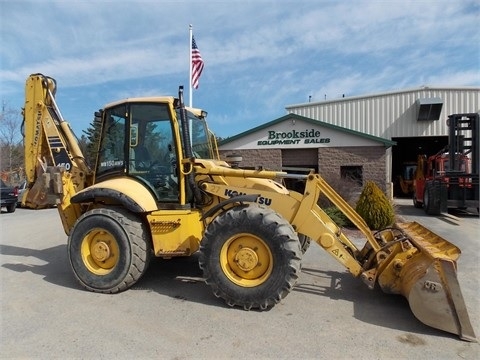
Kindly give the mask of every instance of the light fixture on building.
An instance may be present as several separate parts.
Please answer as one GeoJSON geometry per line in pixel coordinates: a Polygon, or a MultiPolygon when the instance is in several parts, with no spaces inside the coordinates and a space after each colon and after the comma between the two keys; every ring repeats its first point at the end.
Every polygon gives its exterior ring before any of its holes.
{"type": "Polygon", "coordinates": [[[243,159],[241,155],[239,154],[230,154],[226,156],[226,162],[233,168],[238,168],[240,163],[243,159]]]}
{"type": "Polygon", "coordinates": [[[443,105],[443,102],[441,98],[436,97],[434,98],[421,98],[416,100],[416,104],[418,113],[417,117],[417,121],[432,121],[439,120],[443,105]]]}

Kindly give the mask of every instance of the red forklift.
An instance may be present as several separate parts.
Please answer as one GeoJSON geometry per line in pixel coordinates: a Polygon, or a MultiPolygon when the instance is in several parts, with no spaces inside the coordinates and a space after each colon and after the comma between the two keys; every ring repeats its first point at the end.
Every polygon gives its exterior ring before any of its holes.
{"type": "Polygon", "coordinates": [[[419,208],[423,207],[426,213],[430,215],[438,215],[454,208],[464,210],[472,208],[479,212],[479,113],[466,113],[464,114],[454,114],[449,116],[447,122],[449,129],[448,145],[436,154],[429,157],[420,154],[418,160],[414,183],[413,202],[414,206],[419,208]]]}

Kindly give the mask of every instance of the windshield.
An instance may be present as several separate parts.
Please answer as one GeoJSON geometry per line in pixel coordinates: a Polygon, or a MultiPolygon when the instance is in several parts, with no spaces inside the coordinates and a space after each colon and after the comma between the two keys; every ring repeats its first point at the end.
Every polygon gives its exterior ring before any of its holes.
{"type": "Polygon", "coordinates": [[[405,165],[404,170],[403,176],[404,180],[413,180],[414,178],[414,176],[417,165],[405,165]]]}
{"type": "MultiPolygon", "coordinates": [[[[187,112],[190,137],[192,148],[194,158],[205,159],[214,159],[215,157],[214,147],[211,140],[211,134],[208,130],[205,120],[202,118],[197,117],[191,113],[187,112]]],[[[177,118],[181,120],[179,111],[177,111],[177,118]]],[[[182,144],[183,142],[183,133],[182,135],[182,144]]],[[[182,126],[180,126],[182,132],[182,126]]]]}

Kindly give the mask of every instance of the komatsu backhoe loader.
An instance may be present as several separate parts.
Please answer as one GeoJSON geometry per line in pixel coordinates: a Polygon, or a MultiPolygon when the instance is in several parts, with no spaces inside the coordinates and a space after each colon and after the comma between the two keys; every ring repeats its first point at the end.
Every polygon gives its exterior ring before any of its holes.
{"type": "Polygon", "coordinates": [[[461,252],[457,247],[416,223],[403,223],[374,235],[363,220],[325,181],[319,174],[297,175],[306,181],[304,194],[289,190],[280,181],[289,174],[273,171],[240,169],[220,160],[212,134],[208,130],[204,111],[184,107],[182,87],[177,97],[132,98],[112,103],[96,113],[96,123],[100,130],[97,159],[94,170],[88,167],[70,128],[61,115],[54,98],[56,83],[52,78],[34,73],[26,80],[26,99],[24,111],[26,168],[29,186],[25,201],[31,207],[56,204],[68,239],[68,256],[74,275],[85,289],[102,293],[116,293],[127,289],[137,282],[146,271],[151,256],[166,258],[191,255],[199,251],[199,264],[206,282],[217,297],[223,298],[228,305],[262,310],[273,307],[292,290],[300,273],[302,244],[309,240],[315,242],[371,289],[377,283],[385,292],[405,295],[415,316],[427,325],[459,335],[463,340],[476,341],[456,275],[456,261],[461,252]],[[325,196],[360,229],[366,239],[362,248],[354,244],[317,204],[321,196],[325,196]],[[51,163],[53,158],[61,155],[64,160],[51,163]]]}

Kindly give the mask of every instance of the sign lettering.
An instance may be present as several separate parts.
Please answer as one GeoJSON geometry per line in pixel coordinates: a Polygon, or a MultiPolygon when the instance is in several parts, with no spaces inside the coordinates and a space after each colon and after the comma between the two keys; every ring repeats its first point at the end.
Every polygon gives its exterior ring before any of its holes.
{"type": "Polygon", "coordinates": [[[267,131],[267,139],[257,141],[257,146],[289,145],[308,144],[327,144],[331,142],[331,138],[321,138],[321,131],[313,129],[307,129],[303,131],[293,130],[288,131],[284,132],[280,131],[275,131],[271,130],[267,131]]]}
{"type": "MultiPolygon", "coordinates": [[[[270,206],[272,202],[272,199],[267,197],[259,196],[256,202],[261,205],[263,205],[270,206]]],[[[241,195],[246,195],[246,193],[239,192],[234,190],[226,189],[225,191],[225,195],[230,197],[230,198],[241,195]]]]}

